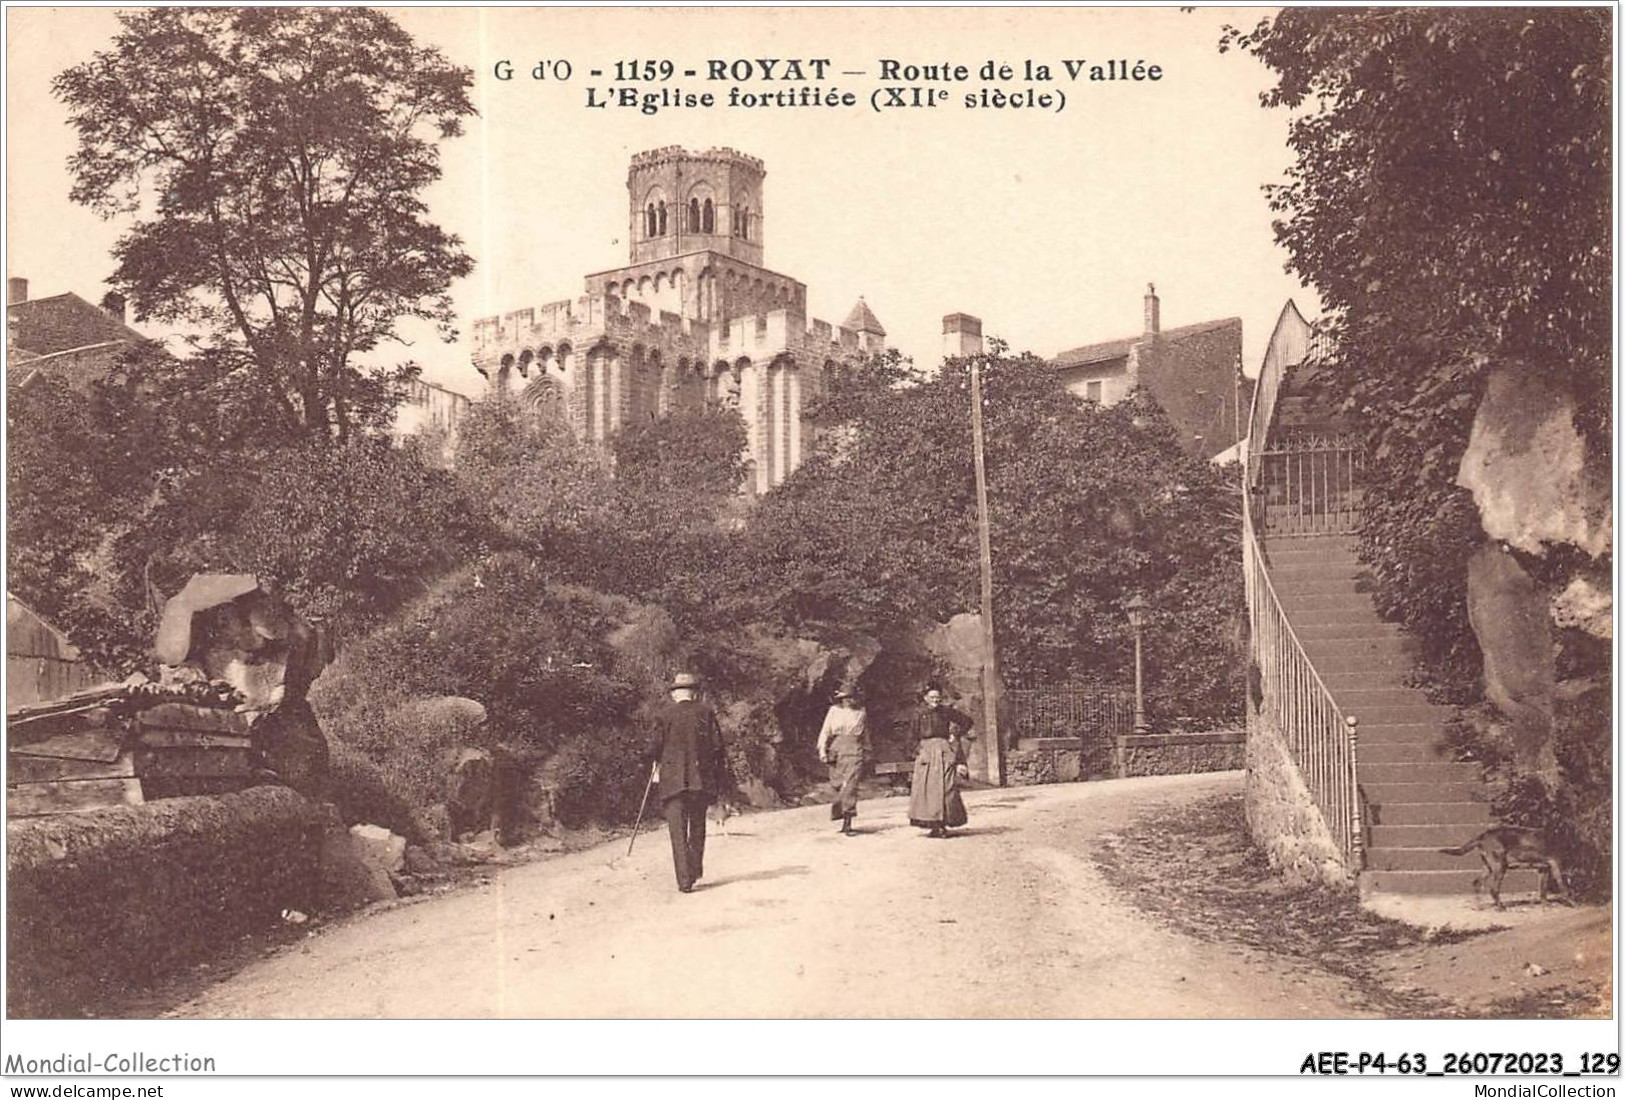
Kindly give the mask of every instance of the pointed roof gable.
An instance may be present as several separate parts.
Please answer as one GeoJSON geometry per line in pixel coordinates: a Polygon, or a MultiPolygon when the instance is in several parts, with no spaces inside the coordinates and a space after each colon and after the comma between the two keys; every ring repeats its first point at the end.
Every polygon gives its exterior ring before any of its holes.
{"type": "Polygon", "coordinates": [[[847,316],[841,327],[858,332],[868,332],[883,336],[886,335],[886,331],[866,303],[861,296],[847,316]]]}

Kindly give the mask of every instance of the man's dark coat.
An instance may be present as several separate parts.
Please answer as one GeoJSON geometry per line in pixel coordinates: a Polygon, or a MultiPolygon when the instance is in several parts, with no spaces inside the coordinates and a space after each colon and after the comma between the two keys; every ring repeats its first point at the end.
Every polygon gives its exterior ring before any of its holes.
{"type": "Polygon", "coordinates": [[[650,756],[659,766],[658,798],[663,802],[682,792],[693,792],[703,795],[706,802],[713,801],[721,791],[724,772],[722,738],[715,714],[709,705],[693,700],[667,701],[654,718],[650,756]]]}

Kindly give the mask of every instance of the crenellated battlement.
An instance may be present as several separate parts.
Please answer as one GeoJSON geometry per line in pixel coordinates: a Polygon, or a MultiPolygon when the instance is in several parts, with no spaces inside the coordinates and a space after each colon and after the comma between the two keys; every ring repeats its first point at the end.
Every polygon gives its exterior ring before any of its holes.
{"type": "Polygon", "coordinates": [[[711,342],[712,360],[731,364],[741,358],[762,362],[787,353],[821,363],[827,358],[854,354],[861,350],[861,337],[857,331],[817,319],[809,321],[797,310],[782,309],[734,319],[714,332],[711,342]]]}
{"type": "Polygon", "coordinates": [[[732,364],[743,358],[760,363],[786,354],[820,361],[868,350],[859,331],[819,319],[807,320],[799,309],[787,308],[733,319],[721,326],[697,322],[666,310],[654,311],[647,304],[606,296],[583,296],[476,319],[472,326],[474,360],[481,363],[498,361],[505,355],[536,354],[565,345],[582,351],[603,343],[658,348],[669,358],[732,364]]]}
{"type": "Polygon", "coordinates": [[[655,311],[645,304],[601,295],[562,300],[477,319],[472,325],[473,353],[475,360],[543,345],[568,344],[582,348],[606,340],[634,340],[648,344],[705,342],[707,326],[666,310],[655,311]]]}
{"type": "Polygon", "coordinates": [[[637,153],[633,155],[630,166],[634,169],[647,168],[682,161],[688,162],[701,161],[726,164],[742,164],[765,176],[765,165],[762,160],[729,147],[714,147],[700,151],[692,151],[673,145],[637,153]]]}

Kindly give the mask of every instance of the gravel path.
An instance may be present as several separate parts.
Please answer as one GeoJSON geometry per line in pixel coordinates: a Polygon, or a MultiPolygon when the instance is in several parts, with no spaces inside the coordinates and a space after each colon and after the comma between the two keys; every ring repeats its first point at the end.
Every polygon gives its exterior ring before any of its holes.
{"type": "Polygon", "coordinates": [[[970,826],[945,842],[926,838],[906,823],[906,798],[863,802],[857,838],[841,838],[820,806],[731,819],[727,836],[712,827],[706,881],[690,896],[676,893],[664,831],[644,835],[629,859],[622,841],[502,872],[485,887],[353,917],[253,964],[179,1008],[175,1015],[198,1017],[462,1018],[507,1017],[814,1017],[1299,1018],[1368,1016],[1364,1000],[1347,980],[1249,948],[1183,936],[1136,909],[1102,878],[1089,854],[1096,838],[1160,808],[1174,809],[1237,788],[1239,772],[970,792],[970,826]]]}

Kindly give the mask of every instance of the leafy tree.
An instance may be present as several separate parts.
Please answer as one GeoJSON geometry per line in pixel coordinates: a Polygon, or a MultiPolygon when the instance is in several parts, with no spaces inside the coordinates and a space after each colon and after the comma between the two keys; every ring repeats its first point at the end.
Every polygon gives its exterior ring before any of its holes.
{"type": "MultiPolygon", "coordinates": [[[[1164,714],[1218,715],[1234,711],[1241,701],[1234,633],[1241,602],[1235,490],[1209,465],[1184,453],[1156,403],[1142,397],[1105,410],[1066,393],[1046,364],[1029,357],[988,356],[984,361],[985,428],[993,547],[995,615],[1002,663],[1013,682],[1082,679],[1121,682],[1132,672],[1132,641],[1121,606],[1132,592],[1143,592],[1153,609],[1148,641],[1154,700],[1164,714]]],[[[731,591],[755,597],[757,613],[793,625],[828,622],[883,637],[979,606],[967,361],[950,359],[930,381],[893,373],[842,394],[844,425],[827,430],[814,457],[760,505],[746,529],[731,591]]]]}
{"type": "Polygon", "coordinates": [[[341,446],[311,445],[278,453],[276,462],[258,473],[251,499],[231,529],[230,562],[280,583],[296,606],[310,616],[332,625],[341,640],[358,635],[423,588],[427,581],[463,560],[480,542],[478,523],[450,474],[411,450],[396,450],[381,440],[355,439],[341,446]]]}
{"type": "Polygon", "coordinates": [[[600,587],[660,604],[680,625],[696,625],[719,596],[722,567],[736,538],[732,529],[745,503],[738,494],[745,474],[746,435],[743,421],[736,411],[716,405],[680,409],[665,417],[626,429],[614,439],[615,476],[601,537],[616,552],[601,556],[600,587]]]}
{"type": "Polygon", "coordinates": [[[138,215],[116,247],[115,285],[129,297],[137,317],[196,326],[214,367],[242,377],[241,388],[262,396],[287,435],[346,440],[353,431],[386,423],[407,370],[363,370],[355,361],[393,338],[402,317],[426,318],[452,339],[449,284],[472,267],[458,240],[427,220],[422,192],[440,176],[437,140],[456,136],[471,108],[469,70],[452,65],[434,48],[419,47],[387,14],[363,8],[188,8],[124,13],[113,47],[58,75],[54,85],[78,134],[72,198],[107,216],[138,215]]]}
{"type": "Polygon", "coordinates": [[[610,489],[610,473],[600,454],[576,440],[566,422],[510,400],[493,399],[474,403],[460,426],[454,472],[473,506],[483,511],[495,535],[503,542],[569,569],[588,555],[587,537],[604,524],[610,489]]]}
{"type": "Polygon", "coordinates": [[[1604,466],[1610,453],[1611,315],[1611,26],[1609,12],[1596,9],[1384,9],[1294,8],[1242,31],[1229,27],[1220,47],[1249,50],[1277,74],[1263,104],[1295,110],[1288,141],[1298,156],[1283,185],[1268,189],[1290,268],[1315,285],[1330,313],[1337,360],[1322,376],[1346,412],[1355,413],[1368,458],[1364,551],[1379,576],[1379,601],[1423,635],[1436,670],[1461,688],[1477,672],[1477,651],[1465,615],[1464,561],[1482,537],[1471,501],[1453,482],[1489,368],[1525,370],[1574,396],[1578,424],[1604,466]]]}

